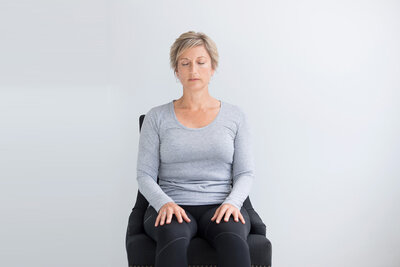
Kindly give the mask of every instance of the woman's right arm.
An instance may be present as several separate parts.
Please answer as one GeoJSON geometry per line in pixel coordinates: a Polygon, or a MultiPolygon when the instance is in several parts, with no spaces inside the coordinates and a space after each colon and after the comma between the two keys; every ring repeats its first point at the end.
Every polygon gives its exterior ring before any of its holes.
{"type": "Polygon", "coordinates": [[[160,158],[159,149],[160,143],[158,127],[155,109],[153,108],[147,112],[143,121],[140,133],[138,150],[137,165],[137,175],[138,189],[147,200],[155,209],[158,212],[162,206],[169,202],[174,202],[160,187],[157,180],[160,158]]]}

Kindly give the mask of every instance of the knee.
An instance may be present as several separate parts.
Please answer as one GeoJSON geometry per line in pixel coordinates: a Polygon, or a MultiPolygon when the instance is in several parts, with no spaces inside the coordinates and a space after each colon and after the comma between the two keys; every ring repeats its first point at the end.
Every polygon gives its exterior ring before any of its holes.
{"type": "Polygon", "coordinates": [[[235,249],[239,249],[240,250],[246,248],[248,248],[248,244],[247,239],[243,236],[237,233],[233,232],[223,232],[221,233],[220,233],[214,237],[213,242],[217,248],[220,247],[226,248],[232,251],[235,251],[235,249]]]}
{"type": "Polygon", "coordinates": [[[172,219],[170,224],[159,225],[155,227],[156,229],[158,240],[162,240],[165,242],[171,241],[179,239],[185,239],[190,240],[196,232],[197,230],[197,226],[195,222],[195,221],[179,223],[176,219],[172,219]]]}
{"type": "MultiPolygon", "coordinates": [[[[228,222],[223,221],[219,223],[211,222],[208,223],[206,228],[205,229],[205,234],[207,238],[213,240],[221,234],[231,236],[232,239],[235,236],[240,238],[247,242],[247,238],[249,233],[250,228],[249,221],[246,221],[245,225],[240,222],[234,222],[232,217],[231,217],[228,222]]],[[[220,236],[222,237],[227,238],[226,236],[220,236]]]]}

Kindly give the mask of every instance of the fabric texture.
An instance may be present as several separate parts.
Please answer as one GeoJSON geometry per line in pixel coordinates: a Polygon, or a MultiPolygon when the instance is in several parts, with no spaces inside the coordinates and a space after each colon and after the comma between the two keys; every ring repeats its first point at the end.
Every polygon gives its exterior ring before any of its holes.
{"type": "Polygon", "coordinates": [[[174,202],[180,205],[206,205],[222,203],[229,203],[240,209],[250,192],[255,176],[255,168],[252,141],[252,133],[246,115],[240,107],[220,100],[220,109],[215,119],[206,126],[199,128],[189,128],[179,122],[174,110],[173,100],[168,103],[153,107],[147,112],[142,125],[139,141],[137,164],[137,175],[138,189],[158,213],[161,207],[168,202],[174,202]],[[157,184],[157,175],[160,179],[157,184]]]}

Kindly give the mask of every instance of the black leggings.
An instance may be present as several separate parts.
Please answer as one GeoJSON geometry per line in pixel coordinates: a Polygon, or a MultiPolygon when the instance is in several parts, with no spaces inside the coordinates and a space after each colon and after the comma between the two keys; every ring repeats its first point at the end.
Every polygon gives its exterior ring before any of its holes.
{"type": "Polygon", "coordinates": [[[218,267],[251,267],[250,254],[247,239],[250,229],[250,219],[246,210],[243,206],[240,211],[244,218],[245,224],[240,221],[235,222],[232,214],[227,222],[224,221],[225,213],[219,224],[211,220],[216,210],[222,204],[213,204],[211,205],[200,205],[196,206],[186,205],[180,205],[185,211],[191,221],[188,223],[182,218],[183,222],[179,223],[174,213],[171,223],[167,224],[165,218],[164,225],[159,224],[155,228],[155,222],[158,215],[157,211],[150,205],[147,209],[144,216],[144,226],[145,232],[157,243],[156,252],[155,267],[188,267],[187,252],[187,248],[191,240],[196,234],[205,239],[215,248],[218,254],[218,267]]]}

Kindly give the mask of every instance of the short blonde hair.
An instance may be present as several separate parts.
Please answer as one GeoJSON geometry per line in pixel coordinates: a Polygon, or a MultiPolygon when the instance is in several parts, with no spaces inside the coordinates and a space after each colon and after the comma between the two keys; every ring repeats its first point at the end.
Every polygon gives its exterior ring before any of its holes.
{"type": "Polygon", "coordinates": [[[178,66],[178,59],[181,54],[186,50],[190,48],[203,45],[207,51],[211,59],[211,64],[214,71],[218,67],[219,57],[217,48],[215,42],[208,36],[201,32],[189,31],[182,34],[177,38],[173,44],[170,49],[170,65],[176,74],[178,66]]]}

